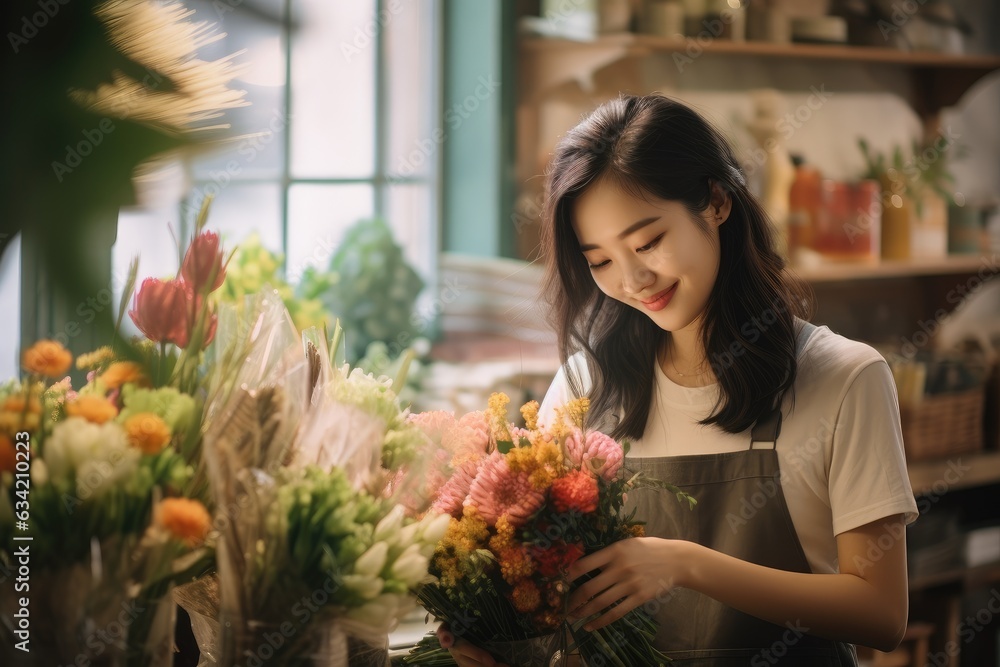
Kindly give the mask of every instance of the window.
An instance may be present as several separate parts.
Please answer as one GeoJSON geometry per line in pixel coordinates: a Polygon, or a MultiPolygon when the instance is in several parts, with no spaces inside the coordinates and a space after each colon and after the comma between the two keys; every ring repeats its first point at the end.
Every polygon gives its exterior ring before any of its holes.
{"type": "Polygon", "coordinates": [[[206,193],[215,195],[208,227],[221,232],[229,249],[256,231],[267,249],[284,253],[287,278],[293,283],[308,266],[326,267],[345,229],[361,218],[382,217],[391,225],[410,262],[432,285],[439,243],[439,194],[440,42],[440,3],[436,0],[353,0],[349,2],[302,0],[251,3],[247,0],[192,3],[194,21],[213,21],[227,37],[202,49],[198,56],[210,60],[243,50],[237,60],[247,68],[231,85],[245,90],[250,105],[225,114],[237,139],[160,171],[175,177],[158,181],[162,204],[149,192],[145,208],[122,210],[114,256],[114,276],[123,276],[132,254],[141,254],[140,277],[174,273],[178,261],[173,235],[185,236],[206,193]]]}

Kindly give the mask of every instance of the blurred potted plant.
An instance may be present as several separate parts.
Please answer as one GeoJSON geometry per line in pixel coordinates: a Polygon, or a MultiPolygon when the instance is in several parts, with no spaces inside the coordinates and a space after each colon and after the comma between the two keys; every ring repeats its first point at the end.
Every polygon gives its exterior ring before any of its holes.
{"type": "MultiPolygon", "coordinates": [[[[359,221],[347,231],[329,266],[334,279],[323,283],[324,290],[315,294],[337,317],[344,332],[348,362],[355,362],[363,357],[371,343],[382,340],[388,347],[389,355],[395,358],[412,345],[421,333],[413,317],[416,301],[425,284],[417,272],[407,263],[402,249],[395,241],[390,227],[381,219],[359,221]]],[[[322,273],[308,268],[303,275],[303,283],[307,284],[322,279],[322,273]]]]}
{"type": "Polygon", "coordinates": [[[948,151],[962,151],[954,147],[951,140],[942,137],[935,141],[913,142],[910,157],[904,157],[903,147],[895,146],[890,159],[883,153],[873,151],[865,139],[859,138],[858,144],[867,165],[863,177],[878,180],[882,186],[882,259],[907,259],[945,256],[947,252],[947,234],[948,206],[953,203],[954,178],[948,167],[948,151]]]}

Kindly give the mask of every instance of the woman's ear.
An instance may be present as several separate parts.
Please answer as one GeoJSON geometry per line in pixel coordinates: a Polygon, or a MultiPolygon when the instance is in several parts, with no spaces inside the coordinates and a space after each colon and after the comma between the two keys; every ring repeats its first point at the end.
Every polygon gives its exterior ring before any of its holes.
{"type": "Polygon", "coordinates": [[[725,222],[728,218],[732,209],[732,199],[729,193],[720,185],[716,181],[712,181],[711,186],[710,201],[709,208],[707,212],[710,218],[718,226],[725,222]]]}

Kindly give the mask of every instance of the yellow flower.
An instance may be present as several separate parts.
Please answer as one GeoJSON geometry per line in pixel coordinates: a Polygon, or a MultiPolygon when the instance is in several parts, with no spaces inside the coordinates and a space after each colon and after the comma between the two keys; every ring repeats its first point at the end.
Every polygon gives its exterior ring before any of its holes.
{"type": "Polygon", "coordinates": [[[94,424],[102,424],[114,418],[118,412],[117,408],[107,399],[92,395],[83,395],[66,404],[65,408],[67,416],[76,416],[81,417],[94,424]]]}
{"type": "Polygon", "coordinates": [[[130,383],[142,386],[148,385],[148,380],[142,366],[134,362],[128,361],[120,361],[111,363],[108,367],[99,377],[101,381],[108,390],[118,389],[125,384],[130,383]]]}
{"type": "Polygon", "coordinates": [[[108,346],[103,346],[92,352],[83,354],[78,357],[76,363],[77,368],[81,370],[92,370],[102,366],[113,360],[113,350],[108,346]]]}
{"type": "Polygon", "coordinates": [[[211,519],[206,507],[196,500],[181,498],[167,498],[159,503],[155,512],[154,520],[156,524],[164,529],[174,537],[193,547],[202,542],[207,534],[211,525],[211,519]]]}
{"type": "Polygon", "coordinates": [[[556,412],[564,417],[572,424],[582,429],[584,426],[585,415],[589,409],[589,400],[586,396],[572,400],[556,412]]]}
{"type": "Polygon", "coordinates": [[[458,522],[457,531],[457,535],[462,546],[470,551],[480,548],[485,544],[489,536],[489,531],[486,522],[479,515],[478,510],[474,507],[470,506],[466,506],[463,511],[463,517],[458,522]]]}
{"type": "Polygon", "coordinates": [[[537,427],[537,423],[539,408],[539,402],[532,400],[522,406],[520,411],[525,421],[526,427],[529,430],[534,431],[537,427]]]}
{"type": "Polygon", "coordinates": [[[509,441],[511,438],[508,427],[507,410],[507,406],[510,401],[509,397],[505,394],[501,392],[495,392],[488,398],[488,408],[487,413],[489,418],[491,434],[494,441],[509,441]]]}
{"type": "Polygon", "coordinates": [[[530,474],[529,478],[536,489],[547,489],[563,470],[563,456],[561,448],[554,443],[543,441],[532,447],[535,453],[536,467],[530,474]]]}
{"type": "Polygon", "coordinates": [[[22,354],[22,367],[31,373],[52,378],[56,378],[64,375],[70,367],[72,362],[72,354],[67,350],[59,342],[51,340],[42,340],[37,342],[22,354]]]}
{"type": "Polygon", "coordinates": [[[133,414],[123,423],[129,443],[147,455],[157,454],[169,441],[171,436],[170,428],[158,415],[148,412],[133,414]]]}
{"type": "Polygon", "coordinates": [[[16,463],[15,447],[13,442],[10,437],[0,432],[0,473],[5,472],[14,472],[16,463]]]}
{"type": "Polygon", "coordinates": [[[537,466],[536,454],[533,447],[514,447],[506,455],[506,459],[508,467],[512,473],[530,473],[534,471],[537,466]]]}
{"type": "Polygon", "coordinates": [[[498,519],[495,526],[496,533],[490,540],[490,549],[495,553],[499,553],[512,545],[515,531],[514,527],[510,523],[509,518],[507,514],[503,514],[498,519]]]}

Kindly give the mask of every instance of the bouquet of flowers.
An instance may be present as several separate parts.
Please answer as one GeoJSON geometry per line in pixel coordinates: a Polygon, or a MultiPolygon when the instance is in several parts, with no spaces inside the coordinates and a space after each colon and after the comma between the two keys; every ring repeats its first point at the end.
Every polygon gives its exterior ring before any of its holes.
{"type": "MultiPolygon", "coordinates": [[[[203,651],[223,665],[387,664],[386,635],[399,618],[417,605],[411,590],[427,577],[428,561],[450,518],[425,511],[429,501],[408,503],[409,510],[397,500],[418,498],[410,480],[420,477],[401,473],[419,460],[418,451],[429,444],[423,432],[408,422],[389,381],[343,366],[335,369],[329,349],[337,349],[339,332],[328,349],[325,336],[307,330],[300,339],[283,304],[274,292],[265,292],[244,310],[233,330],[243,336],[243,365],[232,383],[212,394],[203,448],[219,526],[216,593],[201,590],[194,598],[214,595],[209,613],[216,613],[220,622],[213,636],[203,638],[203,651]]],[[[228,315],[222,314],[219,332],[229,329],[228,315]]]]}
{"type": "MultiPolygon", "coordinates": [[[[518,428],[507,421],[507,396],[494,393],[487,413],[470,413],[457,420],[448,413],[427,413],[413,417],[451,457],[452,474],[442,485],[434,508],[452,517],[448,530],[434,553],[430,570],[437,580],[419,588],[419,601],[434,617],[447,622],[454,634],[486,649],[509,665],[548,665],[555,654],[577,648],[588,664],[655,665],[666,659],[650,645],[657,629],[655,621],[638,608],[598,631],[579,631],[586,618],[573,625],[566,621],[568,595],[572,587],[566,580],[567,569],[579,558],[621,540],[644,534],[642,525],[624,507],[626,491],[640,484],[654,484],[674,491],[680,501],[694,503],[692,498],[667,483],[621,473],[627,448],[604,434],[583,429],[588,399],[578,399],[560,409],[554,423],[542,428],[538,423],[538,403],[527,403],[521,410],[527,428],[518,428]]],[[[430,634],[405,659],[406,664],[429,665],[455,664],[430,634]]]]}
{"type": "Polygon", "coordinates": [[[130,665],[167,664],[172,655],[173,616],[167,593],[175,576],[197,561],[208,526],[208,512],[198,500],[186,497],[194,471],[179,451],[191,428],[196,427],[194,401],[189,397],[149,387],[149,375],[136,362],[115,360],[109,347],[77,359],[79,367],[90,369],[87,385],[74,392],[68,378],[47,386],[47,381],[65,374],[73,358],[57,341],[40,341],[26,351],[21,362],[29,377],[0,386],[0,564],[7,572],[30,572],[4,600],[0,624],[6,664],[13,664],[18,650],[28,650],[36,664],[70,664],[82,657],[94,664],[112,664],[120,658],[130,665]]]}
{"type": "MultiPolygon", "coordinates": [[[[0,387],[0,562],[6,568],[24,565],[25,552],[30,553],[31,579],[24,587],[34,618],[31,648],[44,664],[116,663],[122,656],[128,665],[168,664],[172,661],[174,608],[171,593],[175,583],[193,578],[211,566],[212,549],[203,545],[210,527],[203,474],[199,476],[202,408],[208,375],[203,366],[204,350],[213,340],[218,319],[208,296],[221,285],[226,270],[217,235],[203,231],[209,203],[204,203],[194,237],[185,253],[177,279],[144,279],[129,309],[139,264],[133,260],[119,308],[116,335],[126,312],[146,338],[128,345],[123,340],[76,358],[76,366],[87,373],[87,382],[76,391],[68,377],[49,385],[69,370],[73,356],[57,341],[40,341],[24,352],[22,363],[28,377],[0,387]]],[[[2,609],[4,647],[12,649],[25,622],[14,620],[19,610],[13,602],[2,609]]]]}

